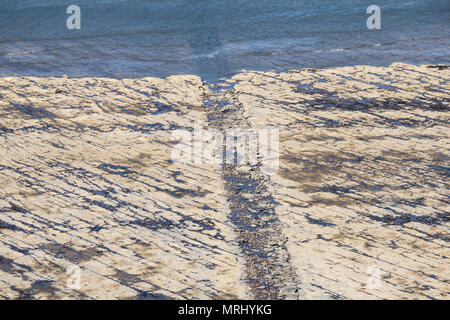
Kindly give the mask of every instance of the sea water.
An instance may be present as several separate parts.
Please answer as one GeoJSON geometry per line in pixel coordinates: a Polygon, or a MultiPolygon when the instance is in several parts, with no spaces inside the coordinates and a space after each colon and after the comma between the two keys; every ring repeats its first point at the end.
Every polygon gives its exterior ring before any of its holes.
{"type": "Polygon", "coordinates": [[[363,64],[382,66],[398,61],[415,64],[448,64],[450,54],[450,0],[269,0],[66,0],[0,0],[0,76],[22,75],[43,76],[58,76],[66,74],[72,77],[96,76],[117,78],[155,76],[163,77],[175,74],[196,74],[208,81],[216,81],[222,77],[229,77],[242,69],[263,70],[281,70],[309,67],[319,68],[363,64]],[[77,5],[80,9],[80,29],[68,29],[67,24],[69,5],[77,5]],[[367,24],[369,5],[377,5],[380,9],[380,29],[369,29],[367,24]]]}

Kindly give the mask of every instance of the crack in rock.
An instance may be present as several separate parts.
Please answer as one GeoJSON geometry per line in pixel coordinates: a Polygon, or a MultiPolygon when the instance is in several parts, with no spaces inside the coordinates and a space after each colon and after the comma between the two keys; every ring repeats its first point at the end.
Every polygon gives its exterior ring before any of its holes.
{"type": "MultiPolygon", "coordinates": [[[[275,211],[275,202],[269,189],[270,178],[261,171],[261,161],[254,165],[248,163],[238,163],[235,158],[231,163],[224,161],[222,168],[222,174],[228,204],[230,211],[229,218],[234,225],[238,244],[245,259],[245,271],[248,284],[255,299],[299,299],[301,294],[299,278],[291,262],[290,255],[285,245],[287,240],[282,231],[283,227],[275,211]]],[[[206,92],[204,101],[208,119],[208,128],[220,131],[225,138],[223,141],[224,159],[227,152],[226,147],[226,130],[234,128],[245,130],[251,129],[249,124],[244,118],[240,107],[232,93],[232,89],[217,90],[213,87],[206,92]]]]}

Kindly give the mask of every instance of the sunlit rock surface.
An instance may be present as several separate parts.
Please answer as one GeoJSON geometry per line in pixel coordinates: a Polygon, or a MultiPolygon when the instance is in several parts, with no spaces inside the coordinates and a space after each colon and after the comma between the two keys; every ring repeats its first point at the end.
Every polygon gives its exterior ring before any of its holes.
{"type": "Polygon", "coordinates": [[[287,247],[291,255],[292,264],[296,267],[306,298],[449,298],[450,285],[449,214],[448,193],[449,161],[449,101],[450,95],[449,70],[396,64],[388,68],[360,67],[294,71],[281,74],[248,72],[234,77],[237,83],[234,92],[253,128],[271,126],[280,128],[280,169],[272,178],[272,193],[278,203],[276,211],[284,226],[283,231],[288,238],[287,247]],[[380,278],[379,287],[368,281],[368,273],[380,278]]]}
{"type": "Polygon", "coordinates": [[[368,299],[391,298],[448,299],[450,290],[449,207],[448,203],[450,70],[444,67],[413,66],[399,63],[387,68],[362,66],[319,70],[307,69],[282,73],[268,72],[243,72],[217,85],[210,85],[193,76],[174,76],[166,79],[146,78],[133,80],[45,78],[0,78],[0,299],[107,299],[202,299],[260,298],[279,299],[368,299]],[[203,127],[223,131],[230,128],[278,128],[280,132],[280,164],[277,172],[269,177],[253,165],[187,164],[172,161],[171,154],[177,144],[171,133],[178,129],[191,130],[199,122],[203,127]],[[68,268],[80,266],[80,288],[71,288],[68,268]]]}
{"type": "Polygon", "coordinates": [[[0,295],[4,298],[221,298],[246,297],[238,248],[234,242],[234,234],[227,216],[227,204],[224,199],[219,167],[188,166],[171,162],[171,130],[191,128],[194,120],[203,121],[202,83],[198,77],[173,77],[166,80],[148,78],[139,80],[6,78],[0,80],[1,107],[0,210],[1,228],[0,295]],[[68,289],[66,268],[73,265],[81,266],[81,290],[68,289]]]}

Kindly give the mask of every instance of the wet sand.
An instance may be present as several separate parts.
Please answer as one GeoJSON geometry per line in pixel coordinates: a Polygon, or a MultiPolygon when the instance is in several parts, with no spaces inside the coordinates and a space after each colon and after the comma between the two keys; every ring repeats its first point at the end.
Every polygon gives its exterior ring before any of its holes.
{"type": "Polygon", "coordinates": [[[449,208],[448,201],[450,70],[444,67],[415,66],[398,63],[386,68],[363,66],[317,70],[311,69],[294,70],[281,73],[245,71],[216,85],[205,83],[197,76],[173,76],[166,79],[149,78],[120,80],[93,78],[81,79],[14,77],[0,79],[0,298],[7,299],[203,299],[257,298],[266,299],[395,299],[448,299],[450,290],[449,208]],[[211,129],[277,127],[280,131],[280,168],[276,174],[267,177],[256,165],[185,164],[171,161],[171,153],[176,143],[170,135],[174,129],[193,129],[195,122],[211,129]],[[81,267],[80,289],[67,288],[67,268],[74,265],[81,267]],[[369,270],[377,270],[378,287],[368,287],[369,270]]]}

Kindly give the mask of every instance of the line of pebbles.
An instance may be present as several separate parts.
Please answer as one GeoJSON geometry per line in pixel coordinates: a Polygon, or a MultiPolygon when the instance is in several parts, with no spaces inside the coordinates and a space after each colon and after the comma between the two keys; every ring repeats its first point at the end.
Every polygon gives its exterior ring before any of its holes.
{"type": "MultiPolygon", "coordinates": [[[[276,202],[269,191],[270,177],[260,171],[261,164],[251,165],[248,161],[239,164],[236,160],[230,164],[224,161],[222,167],[222,176],[230,212],[230,220],[234,224],[238,243],[244,257],[247,281],[255,299],[301,299],[301,291],[299,278],[291,262],[291,258],[286,246],[287,237],[283,235],[283,226],[278,218],[275,210],[276,202]]],[[[245,118],[244,113],[234,94],[232,86],[210,84],[205,90],[204,103],[208,120],[208,130],[219,130],[224,137],[223,142],[224,157],[226,152],[225,131],[232,128],[244,130],[250,129],[250,124],[245,118]]]]}

